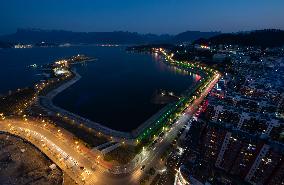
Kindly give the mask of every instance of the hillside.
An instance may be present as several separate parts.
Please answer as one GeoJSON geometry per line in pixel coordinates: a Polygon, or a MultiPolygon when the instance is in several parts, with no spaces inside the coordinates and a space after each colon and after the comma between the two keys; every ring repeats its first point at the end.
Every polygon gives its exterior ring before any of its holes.
{"type": "Polygon", "coordinates": [[[217,35],[219,35],[222,33],[220,32],[208,32],[192,31],[185,31],[187,32],[183,32],[173,37],[174,41],[179,42],[187,42],[185,41],[189,42],[194,41],[201,38],[207,39],[217,35]]]}
{"type": "Polygon", "coordinates": [[[222,34],[212,37],[208,39],[200,39],[195,42],[196,43],[217,44],[228,44],[244,46],[254,46],[269,47],[273,47],[284,46],[284,31],[280,30],[270,29],[266,29],[268,30],[258,30],[250,32],[243,33],[229,34],[222,34]]]}
{"type": "Polygon", "coordinates": [[[15,43],[38,43],[43,41],[50,43],[72,43],[79,44],[77,43],[96,44],[106,43],[115,44],[138,44],[161,43],[173,43],[193,41],[200,38],[208,38],[214,35],[214,36],[220,32],[209,32],[189,31],[176,35],[170,35],[166,34],[162,35],[150,34],[141,34],[134,32],[114,31],[116,32],[76,32],[60,30],[52,30],[30,29],[18,29],[16,33],[0,36],[0,41],[15,43]]]}
{"type": "Polygon", "coordinates": [[[43,41],[51,43],[67,43],[65,42],[74,43],[111,43],[115,44],[119,43],[121,44],[136,43],[140,43],[157,40],[163,39],[163,37],[155,36],[149,34],[147,35],[142,35],[137,33],[125,32],[77,32],[58,30],[52,30],[30,29],[18,29],[16,33],[8,35],[0,36],[0,40],[5,41],[13,42],[15,43],[19,42],[24,43],[37,43],[43,41]]]}

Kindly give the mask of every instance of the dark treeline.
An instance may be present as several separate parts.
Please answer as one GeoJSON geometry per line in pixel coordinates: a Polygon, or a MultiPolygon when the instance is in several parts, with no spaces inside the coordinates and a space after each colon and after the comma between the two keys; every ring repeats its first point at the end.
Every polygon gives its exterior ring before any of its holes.
{"type": "Polygon", "coordinates": [[[222,44],[228,44],[244,46],[250,46],[271,47],[276,47],[283,46],[284,44],[284,31],[280,30],[272,29],[267,29],[265,30],[259,30],[246,33],[227,34],[223,34],[212,37],[208,39],[199,39],[194,43],[201,44],[211,44],[215,45],[222,44]]]}

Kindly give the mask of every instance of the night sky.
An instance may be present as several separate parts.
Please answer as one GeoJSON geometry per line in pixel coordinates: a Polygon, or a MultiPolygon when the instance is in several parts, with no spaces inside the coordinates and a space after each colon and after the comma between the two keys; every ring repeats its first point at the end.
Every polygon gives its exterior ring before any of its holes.
{"type": "Polygon", "coordinates": [[[5,34],[15,32],[17,28],[31,28],[54,29],[59,29],[75,31],[130,31],[144,33],[165,33],[174,34],[188,30],[211,31],[233,32],[267,28],[275,28],[284,29],[284,0],[1,0],[0,5],[0,34],[5,34]]]}

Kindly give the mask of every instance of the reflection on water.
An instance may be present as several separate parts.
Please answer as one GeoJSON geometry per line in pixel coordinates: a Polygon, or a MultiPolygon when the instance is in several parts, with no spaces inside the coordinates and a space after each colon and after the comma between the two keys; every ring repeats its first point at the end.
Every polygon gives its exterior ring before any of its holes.
{"type": "Polygon", "coordinates": [[[100,52],[96,54],[97,61],[92,63],[87,63],[87,66],[81,67],[76,70],[81,74],[82,78],[79,82],[55,98],[54,102],[58,105],[73,112],[114,129],[122,131],[130,131],[136,128],[170,102],[176,101],[176,97],[172,96],[159,96],[159,91],[172,92],[178,96],[187,89],[195,85],[197,81],[196,77],[189,72],[169,65],[163,62],[160,58],[147,54],[126,52],[120,48],[99,48],[100,52]]]}
{"type": "Polygon", "coordinates": [[[156,53],[152,53],[152,56],[157,65],[159,69],[159,70],[164,71],[169,70],[174,73],[179,75],[188,76],[192,76],[195,81],[198,82],[201,78],[201,76],[190,71],[170,65],[165,65],[165,63],[163,63],[164,59],[164,58],[156,53]]]}

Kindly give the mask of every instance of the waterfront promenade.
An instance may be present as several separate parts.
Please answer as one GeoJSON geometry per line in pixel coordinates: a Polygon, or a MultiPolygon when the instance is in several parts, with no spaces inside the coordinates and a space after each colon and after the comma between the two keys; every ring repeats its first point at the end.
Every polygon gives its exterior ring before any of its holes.
{"type": "Polygon", "coordinates": [[[63,129],[59,129],[50,124],[39,121],[27,120],[26,121],[13,119],[0,121],[0,130],[6,132],[17,135],[29,141],[37,147],[59,166],[62,170],[72,177],[78,184],[96,184],[100,185],[119,184],[138,184],[140,179],[143,177],[145,171],[157,165],[157,162],[168,146],[170,146],[180,128],[187,124],[188,120],[194,113],[199,104],[201,103],[216,83],[221,76],[217,73],[210,81],[207,86],[201,94],[199,98],[195,99],[194,101],[173,125],[171,129],[165,134],[161,141],[156,144],[153,149],[147,147],[139,154],[135,158],[132,162],[126,165],[114,166],[106,167],[100,157],[98,157],[99,152],[94,151],[85,147],[84,145],[76,143],[72,134],[67,132],[63,129]],[[139,170],[142,165],[146,165],[146,169],[143,171],[139,170]],[[101,179],[106,179],[105,181],[101,181],[101,179]]]}

